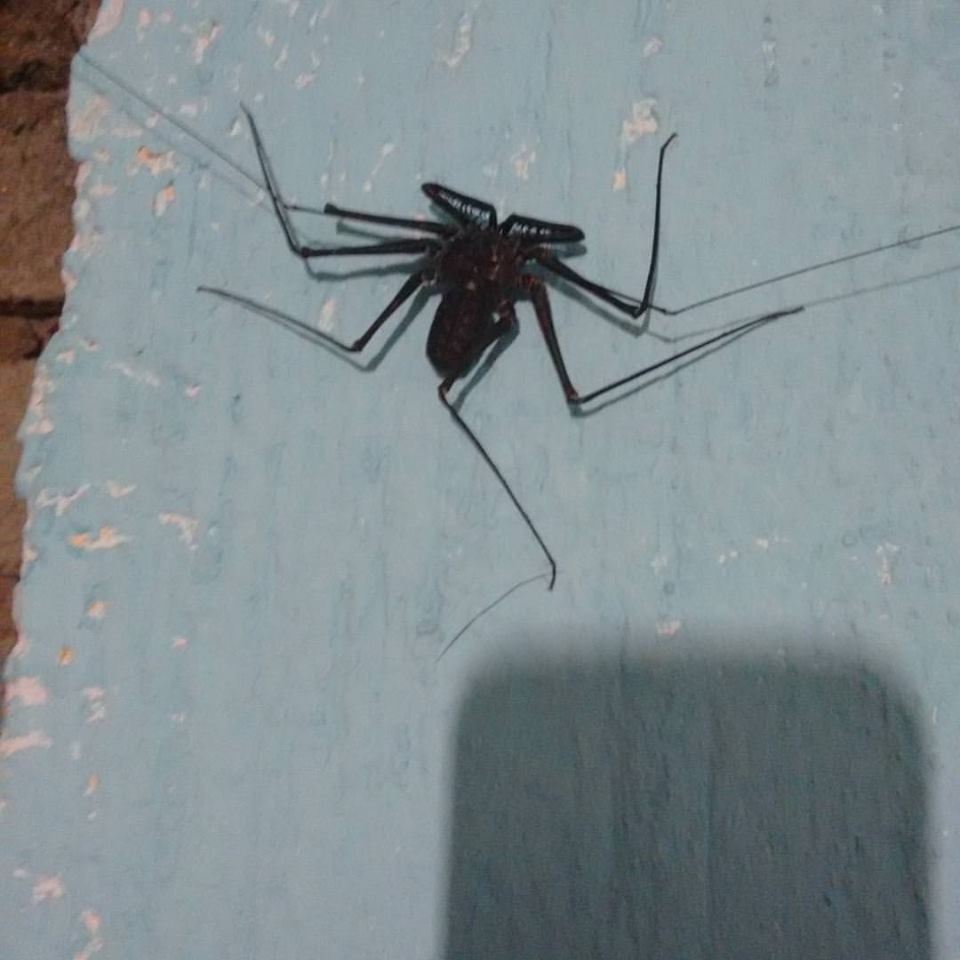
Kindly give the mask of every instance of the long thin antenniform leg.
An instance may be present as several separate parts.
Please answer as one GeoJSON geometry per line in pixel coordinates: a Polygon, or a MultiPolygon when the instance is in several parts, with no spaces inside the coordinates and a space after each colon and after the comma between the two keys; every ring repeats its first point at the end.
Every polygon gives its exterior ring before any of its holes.
{"type": "Polygon", "coordinates": [[[498,467],[477,437],[450,402],[447,395],[455,380],[456,376],[449,376],[438,386],[438,397],[460,428],[466,435],[495,475],[506,492],[540,547],[549,564],[551,573],[548,588],[552,590],[556,581],[557,568],[555,560],[526,510],[521,504],[498,467]]]}
{"type": "Polygon", "coordinates": [[[246,107],[242,107],[250,127],[262,173],[265,180],[268,194],[290,250],[303,260],[326,256],[343,255],[419,253],[438,249],[441,242],[429,239],[401,239],[360,246],[336,247],[314,247],[303,244],[289,215],[288,209],[283,201],[268,157],[253,116],[246,107]]]}
{"type": "MultiPolygon", "coordinates": [[[[333,204],[327,203],[322,210],[324,214],[341,218],[391,226],[435,234],[446,237],[456,232],[457,227],[435,221],[421,220],[384,215],[374,214],[339,207],[333,204]]],[[[298,205],[284,204],[288,210],[312,210],[315,208],[305,208],[298,205]]]]}
{"type": "Polygon", "coordinates": [[[347,343],[329,334],[264,304],[220,288],[201,286],[197,287],[198,292],[206,292],[239,304],[300,333],[313,340],[325,343],[347,352],[360,352],[382,326],[397,310],[405,302],[409,299],[426,280],[428,276],[427,271],[422,271],[408,278],[399,291],[360,338],[351,343],[347,343]]]}
{"type": "Polygon", "coordinates": [[[654,219],[651,253],[643,296],[639,301],[631,297],[616,293],[610,289],[589,280],[564,264],[548,250],[538,247],[530,252],[531,258],[546,268],[569,282],[586,290],[603,301],[636,319],[650,308],[653,291],[655,286],[659,254],[659,244],[661,217],[662,182],[665,154],[667,149],[676,138],[677,134],[672,134],[662,146],[659,155],[656,185],[654,219]]]}
{"type": "Polygon", "coordinates": [[[566,368],[553,323],[549,300],[545,285],[537,278],[527,275],[524,279],[524,287],[530,294],[540,328],[568,403],[574,406],[580,406],[632,381],[639,379],[670,364],[779,318],[802,312],[803,306],[772,313],[746,322],[733,327],[646,367],[584,395],[580,395],[572,383],[566,368]]]}
{"type": "Polygon", "coordinates": [[[568,402],[575,406],[581,406],[615,389],[646,376],[675,362],[728,340],[734,339],[775,320],[800,313],[805,309],[802,305],[792,308],[775,312],[744,322],[648,366],[584,395],[568,398],[568,402]]]}

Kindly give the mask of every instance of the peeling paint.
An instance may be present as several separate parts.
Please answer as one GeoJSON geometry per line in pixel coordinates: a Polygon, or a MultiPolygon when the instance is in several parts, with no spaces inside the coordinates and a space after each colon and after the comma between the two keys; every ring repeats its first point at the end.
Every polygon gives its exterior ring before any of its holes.
{"type": "Polygon", "coordinates": [[[207,51],[221,34],[223,30],[222,25],[215,23],[204,26],[198,33],[194,41],[192,52],[194,63],[199,64],[201,63],[207,51]]]}
{"type": "Polygon", "coordinates": [[[47,370],[46,365],[38,364],[36,368],[28,408],[28,420],[23,429],[26,435],[47,435],[54,431],[54,425],[48,415],[47,402],[51,394],[55,392],[55,385],[47,370]]]}
{"type": "Polygon", "coordinates": [[[101,722],[106,716],[106,711],[104,701],[106,693],[102,687],[95,686],[85,688],[82,692],[88,704],[88,714],[86,719],[86,723],[91,724],[101,722]]]}
{"type": "Polygon", "coordinates": [[[101,620],[105,617],[108,607],[107,601],[93,601],[86,609],[86,615],[92,619],[101,620]]]}
{"type": "Polygon", "coordinates": [[[161,513],[158,518],[162,524],[177,527],[180,532],[180,539],[192,549],[196,549],[196,540],[199,528],[199,520],[195,518],[173,513],[161,513]]]}
{"type": "Polygon", "coordinates": [[[58,875],[39,875],[33,886],[32,893],[33,903],[38,904],[45,901],[60,899],[63,895],[65,891],[61,877],[58,875]]]}
{"type": "Polygon", "coordinates": [[[632,106],[631,117],[623,121],[621,132],[621,142],[624,147],[631,145],[643,136],[655,134],[658,129],[658,121],[655,114],[656,100],[652,98],[646,98],[635,102],[632,106]]]}
{"type": "Polygon", "coordinates": [[[162,217],[176,198],[176,190],[172,184],[168,184],[167,186],[156,194],[153,204],[153,212],[156,217],[162,217]]]}
{"type": "Polygon", "coordinates": [[[682,621],[675,618],[673,619],[664,619],[658,620],[655,629],[658,636],[665,637],[673,637],[678,633],[682,625],[682,621]]]}
{"type": "Polygon", "coordinates": [[[52,740],[44,733],[38,730],[34,730],[24,735],[12,737],[0,737],[0,757],[5,759],[17,753],[27,750],[40,748],[47,749],[52,745],[52,740]]]}
{"type": "Polygon", "coordinates": [[[72,664],[74,661],[74,652],[72,647],[64,645],[60,649],[57,660],[59,666],[66,666],[72,664]]]}
{"type": "Polygon", "coordinates": [[[87,142],[100,137],[103,133],[103,125],[104,121],[111,111],[110,103],[105,96],[95,94],[78,110],[71,114],[69,129],[71,137],[82,142],[87,142]]]}
{"type": "Polygon", "coordinates": [[[182,636],[178,636],[173,639],[171,644],[174,649],[182,649],[188,647],[188,642],[187,638],[182,636]]]}
{"type": "Polygon", "coordinates": [[[90,484],[86,483],[71,494],[60,494],[47,488],[42,489],[36,496],[34,502],[36,507],[41,509],[54,507],[56,516],[60,517],[78,500],[85,495],[90,488],[90,484]]]}
{"type": "Polygon", "coordinates": [[[96,794],[99,790],[101,781],[99,776],[96,774],[92,774],[88,777],[83,796],[86,797],[90,797],[96,794]]]}
{"type": "Polygon", "coordinates": [[[530,168],[536,160],[536,150],[525,143],[521,143],[518,149],[512,154],[510,158],[515,174],[519,179],[528,180],[529,176],[530,168]]]}
{"type": "Polygon", "coordinates": [[[137,369],[124,362],[117,362],[108,363],[107,368],[118,372],[128,378],[152,387],[158,387],[161,383],[160,379],[152,372],[148,370],[137,369]]]}
{"type": "Polygon", "coordinates": [[[452,52],[440,59],[452,70],[458,67],[471,48],[473,21],[469,13],[464,12],[460,18],[457,29],[452,52]]]}
{"type": "Polygon", "coordinates": [[[18,700],[22,706],[39,706],[45,704],[49,697],[48,692],[38,678],[25,676],[10,680],[6,683],[4,693],[5,702],[9,705],[18,700]]]}
{"type": "Polygon", "coordinates": [[[105,485],[106,492],[114,499],[120,499],[127,496],[136,490],[137,484],[122,485],[113,481],[108,481],[105,485]]]}
{"type": "Polygon", "coordinates": [[[136,152],[134,161],[128,169],[129,175],[134,175],[141,169],[146,169],[153,177],[165,173],[179,170],[174,150],[159,152],[153,151],[142,145],[136,152]]]}
{"type": "Polygon", "coordinates": [[[115,548],[130,541],[130,538],[119,533],[115,528],[105,525],[100,528],[96,537],[92,537],[89,532],[84,532],[73,535],[69,538],[69,542],[74,548],[87,551],[94,551],[115,548]]]}
{"type": "Polygon", "coordinates": [[[875,552],[879,560],[879,565],[878,576],[882,585],[887,586],[892,585],[893,581],[893,569],[897,556],[900,551],[900,547],[890,543],[886,543],[877,547],[875,552]]]}

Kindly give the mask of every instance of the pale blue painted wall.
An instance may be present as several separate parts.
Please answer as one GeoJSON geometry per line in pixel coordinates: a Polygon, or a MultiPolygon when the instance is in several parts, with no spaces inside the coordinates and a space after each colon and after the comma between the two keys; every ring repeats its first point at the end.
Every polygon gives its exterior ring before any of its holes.
{"type": "MultiPolygon", "coordinates": [[[[225,286],[350,335],[368,323],[401,283],[400,273],[315,282],[303,273],[252,187],[220,160],[78,62],[71,101],[72,151],[83,161],[64,327],[45,352],[25,426],[20,486],[32,513],[19,611],[24,642],[8,665],[0,858],[0,952],[5,957],[296,958],[431,957],[453,950],[500,957],[461,897],[510,843],[556,821],[557,871],[544,902],[492,891],[493,911],[530,943],[570,875],[568,910],[604,923],[613,900],[588,893],[619,876],[598,854],[613,844],[642,890],[661,881],[677,894],[657,903],[642,895],[625,943],[667,950],[662,931],[687,925],[686,956],[771,956],[785,930],[742,911],[763,850],[781,867],[784,896],[831,896],[795,928],[794,956],[812,956],[814,930],[834,956],[855,956],[859,894],[888,898],[899,925],[898,956],[954,958],[960,951],[960,749],[960,499],[957,235],[820,273],[652,326],[659,334],[687,334],[755,313],[933,273],[935,277],[825,304],[756,334],[591,418],[569,417],[528,305],[520,305],[522,334],[463,406],[556,553],[561,573],[553,595],[536,582],[495,607],[438,663],[437,654],[469,617],[544,563],[502,492],[439,406],[423,348],[432,306],[423,309],[374,373],[362,374],[271,324],[193,292],[199,282],[225,286]],[[827,876],[776,847],[838,851],[827,876]],[[845,861],[857,817],[875,826],[862,853],[845,861]],[[749,838],[741,872],[726,858],[737,838],[749,838]],[[596,731],[623,734],[600,756],[596,731]]],[[[960,33],[953,3],[738,2],[721,4],[259,2],[136,5],[104,18],[88,54],[251,170],[256,164],[237,102],[254,109],[289,197],[410,215],[426,209],[417,184],[434,178],[513,210],[581,224],[588,240],[577,269],[621,289],[642,289],[657,149],[671,130],[681,134],[667,164],[659,300],[677,305],[797,267],[960,220],[960,33]]],[[[664,352],[652,337],[635,339],[557,290],[553,308],[574,379],[585,391],[664,352]]],[[[337,236],[333,222],[309,224],[318,239],[337,236]]]]}

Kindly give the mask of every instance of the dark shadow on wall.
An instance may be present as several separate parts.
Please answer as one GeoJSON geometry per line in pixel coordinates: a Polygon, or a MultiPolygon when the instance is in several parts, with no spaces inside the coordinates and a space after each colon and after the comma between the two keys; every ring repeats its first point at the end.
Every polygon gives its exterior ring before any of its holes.
{"type": "Polygon", "coordinates": [[[928,960],[930,953],[926,900],[924,751],[921,732],[904,696],[872,670],[851,664],[741,661],[695,657],[535,664],[490,673],[476,681],[461,709],[457,740],[448,889],[446,957],[450,960],[619,960],[627,958],[776,960],[928,960]]]}

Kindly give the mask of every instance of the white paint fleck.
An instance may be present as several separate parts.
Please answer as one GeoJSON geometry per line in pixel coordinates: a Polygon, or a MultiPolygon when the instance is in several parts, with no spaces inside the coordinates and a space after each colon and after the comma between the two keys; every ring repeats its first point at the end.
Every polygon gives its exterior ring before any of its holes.
{"type": "Polygon", "coordinates": [[[91,484],[87,483],[78,488],[71,494],[61,494],[46,488],[42,489],[36,496],[34,502],[35,506],[41,509],[54,507],[56,516],[60,517],[78,500],[85,495],[90,488],[91,484]]]}
{"type": "Polygon", "coordinates": [[[9,656],[14,659],[23,659],[26,655],[30,648],[31,644],[30,638],[25,634],[21,634],[10,652],[9,656]]]}
{"type": "Polygon", "coordinates": [[[56,361],[65,365],[72,365],[76,358],[76,350],[72,348],[59,352],[56,356],[56,361]]]}
{"type": "Polygon", "coordinates": [[[104,620],[109,605],[106,601],[98,600],[90,603],[85,612],[89,618],[97,620],[104,620]]]}
{"type": "Polygon", "coordinates": [[[273,69],[280,71],[288,59],[289,49],[287,44],[284,44],[279,55],[278,55],[273,64],[273,69]]]}
{"type": "Polygon", "coordinates": [[[660,574],[668,567],[669,562],[666,556],[662,555],[658,555],[653,558],[650,565],[656,574],[660,574]]]}
{"type": "Polygon", "coordinates": [[[318,74],[311,72],[301,72],[296,76],[294,83],[296,89],[301,90],[314,83],[318,74]]]}
{"type": "Polygon", "coordinates": [[[47,749],[52,745],[52,741],[46,734],[39,730],[33,730],[26,734],[14,737],[0,737],[0,758],[6,759],[15,754],[25,750],[42,748],[47,749]]]}
{"type": "Polygon", "coordinates": [[[739,556],[739,550],[733,549],[725,553],[721,553],[717,558],[717,562],[722,565],[731,561],[736,560],[739,556]]]}
{"type": "Polygon", "coordinates": [[[113,196],[118,191],[115,185],[103,183],[96,183],[91,186],[88,192],[90,196],[96,199],[100,199],[113,196]]]}
{"type": "Polygon", "coordinates": [[[530,167],[536,160],[536,153],[535,149],[529,146],[524,142],[519,147],[511,156],[510,159],[513,166],[515,175],[520,179],[524,180],[528,180],[530,167]]]}
{"type": "Polygon", "coordinates": [[[191,384],[184,389],[184,395],[191,399],[196,399],[200,395],[202,387],[198,384],[191,384]]]}
{"type": "Polygon", "coordinates": [[[257,34],[260,39],[268,48],[272,47],[276,39],[275,34],[270,30],[263,28],[257,28],[257,34]]]}
{"type": "Polygon", "coordinates": [[[104,701],[106,691],[99,686],[89,687],[83,689],[83,695],[87,701],[89,710],[86,721],[89,724],[101,722],[106,717],[106,711],[104,701]]]}
{"type": "Polygon", "coordinates": [[[45,704],[48,700],[48,692],[38,678],[25,676],[8,681],[5,686],[4,695],[5,702],[9,705],[18,700],[22,706],[39,706],[45,704]]]}
{"type": "Polygon", "coordinates": [[[627,178],[626,169],[622,166],[614,172],[612,188],[615,191],[621,191],[625,189],[627,182],[627,178]]]}
{"type": "Polygon", "coordinates": [[[621,132],[621,142],[624,147],[632,144],[643,136],[655,134],[658,129],[658,121],[654,112],[657,102],[654,98],[643,98],[632,105],[631,117],[623,121],[621,132]]]}
{"type": "Polygon", "coordinates": [[[471,48],[473,22],[469,13],[465,12],[460,17],[455,37],[453,48],[451,53],[441,58],[448,68],[453,69],[457,68],[471,48]]]}
{"type": "Polygon", "coordinates": [[[109,496],[115,499],[120,499],[127,496],[136,490],[137,484],[122,485],[114,481],[108,481],[105,485],[105,489],[109,496]]]}
{"type": "Polygon", "coordinates": [[[395,143],[389,142],[382,145],[380,151],[380,155],[368,178],[363,185],[364,192],[370,192],[373,187],[373,183],[387,158],[395,151],[395,143]]]}
{"type": "Polygon", "coordinates": [[[151,150],[145,146],[140,146],[136,152],[133,162],[126,172],[133,177],[141,168],[147,169],[151,175],[155,176],[178,169],[175,151],[171,150],[160,152],[151,150]]]}
{"type": "Polygon", "coordinates": [[[155,196],[152,209],[155,217],[162,217],[176,198],[176,192],[173,184],[168,184],[165,188],[158,192],[155,196]]]}
{"type": "Polygon", "coordinates": [[[88,777],[83,796],[86,797],[90,797],[94,795],[99,791],[100,783],[100,777],[96,774],[92,774],[88,777]]]}
{"type": "Polygon", "coordinates": [[[188,641],[186,637],[182,636],[176,636],[172,641],[171,646],[175,649],[185,649],[188,645],[188,641]]]}
{"type": "Polygon", "coordinates": [[[135,368],[125,362],[116,361],[108,364],[108,369],[117,371],[126,377],[140,383],[154,387],[160,386],[161,381],[155,374],[148,370],[135,368]]]}
{"type": "Polygon", "coordinates": [[[181,725],[185,723],[188,715],[184,712],[176,712],[171,715],[171,719],[175,724],[181,725]]]}
{"type": "Polygon", "coordinates": [[[74,548],[86,551],[95,551],[115,548],[124,543],[129,542],[130,538],[119,533],[115,528],[105,525],[100,528],[95,538],[88,532],[83,532],[70,536],[69,541],[74,548]]]}
{"type": "Polygon", "coordinates": [[[675,618],[673,619],[659,619],[655,628],[658,636],[669,637],[675,636],[681,628],[682,624],[681,620],[675,618]]]}
{"type": "Polygon", "coordinates": [[[37,879],[33,886],[32,895],[34,904],[54,899],[60,899],[64,893],[64,886],[60,875],[38,875],[37,879]]]}
{"type": "Polygon", "coordinates": [[[652,37],[647,40],[643,47],[642,54],[644,58],[648,58],[657,54],[663,49],[663,41],[658,37],[652,37]]]}
{"type": "Polygon", "coordinates": [[[199,528],[199,520],[193,517],[167,512],[159,514],[159,521],[165,525],[177,527],[180,532],[180,539],[192,550],[198,549],[196,540],[199,528]]]}
{"type": "Polygon", "coordinates": [[[878,573],[879,579],[882,585],[887,586],[891,585],[893,581],[893,567],[896,560],[896,557],[900,550],[899,546],[888,543],[884,543],[876,548],[876,554],[879,560],[879,569],[878,573]]]}

